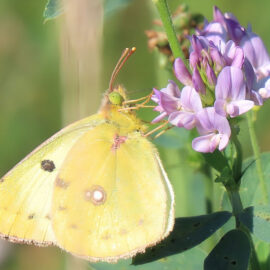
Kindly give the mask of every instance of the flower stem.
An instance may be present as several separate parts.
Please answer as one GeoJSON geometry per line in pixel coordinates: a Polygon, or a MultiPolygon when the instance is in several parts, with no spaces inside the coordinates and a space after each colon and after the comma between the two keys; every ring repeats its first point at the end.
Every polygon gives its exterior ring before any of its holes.
{"type": "Polygon", "coordinates": [[[240,225],[240,223],[237,217],[238,214],[243,210],[243,206],[241,200],[240,195],[238,190],[231,190],[230,188],[226,187],[227,192],[232,206],[233,214],[235,216],[236,220],[236,227],[237,229],[240,225]]]}
{"type": "Polygon", "coordinates": [[[236,183],[238,184],[241,179],[242,172],[242,168],[243,156],[241,144],[238,139],[237,135],[233,135],[232,138],[233,143],[234,143],[237,155],[234,162],[233,171],[233,176],[236,183]]]}
{"type": "Polygon", "coordinates": [[[178,39],[177,38],[173,25],[171,18],[171,16],[168,5],[166,0],[152,0],[154,4],[155,4],[157,8],[168,38],[169,43],[174,57],[176,58],[180,57],[184,60],[185,58],[178,39]]]}
{"type": "Polygon", "coordinates": [[[246,229],[241,223],[238,217],[238,215],[243,209],[243,205],[241,200],[240,195],[238,190],[232,190],[228,187],[226,187],[227,192],[232,206],[233,212],[234,217],[235,215],[236,223],[236,228],[246,233],[250,243],[251,248],[250,267],[249,269],[252,270],[260,270],[260,266],[256,252],[253,241],[252,237],[249,230],[246,229]]]}
{"type": "Polygon", "coordinates": [[[251,111],[246,114],[246,116],[249,130],[250,138],[253,150],[254,156],[255,159],[257,172],[260,184],[261,191],[263,195],[263,199],[265,204],[269,204],[269,200],[266,183],[262,168],[262,165],[260,157],[260,152],[258,142],[256,136],[254,125],[253,115],[253,111],[251,111]]]}

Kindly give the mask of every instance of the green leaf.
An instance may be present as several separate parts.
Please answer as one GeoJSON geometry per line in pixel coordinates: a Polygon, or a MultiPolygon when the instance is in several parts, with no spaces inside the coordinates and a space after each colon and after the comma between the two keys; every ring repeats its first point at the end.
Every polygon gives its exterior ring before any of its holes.
{"type": "Polygon", "coordinates": [[[270,206],[255,206],[253,207],[249,207],[245,209],[239,214],[239,218],[242,223],[257,237],[263,241],[268,242],[270,242],[270,206]]]}
{"type": "Polygon", "coordinates": [[[220,182],[224,183],[225,186],[228,182],[232,181],[232,172],[230,168],[226,167],[222,170],[222,171],[220,175],[220,176],[217,177],[215,181],[215,182],[219,183],[220,182]]]}
{"type": "MultiPolygon", "coordinates": [[[[263,205],[264,203],[263,194],[261,188],[260,181],[257,174],[256,163],[253,158],[248,158],[250,159],[245,160],[243,164],[243,175],[241,179],[241,184],[239,192],[242,202],[244,208],[254,205],[263,205]]],[[[264,174],[265,179],[268,179],[270,174],[270,153],[261,153],[262,170],[264,174]]],[[[224,210],[231,210],[231,207],[226,191],[223,200],[222,205],[224,210]]],[[[266,181],[268,196],[270,199],[270,181],[266,181]]]]}
{"type": "Polygon", "coordinates": [[[120,9],[121,8],[123,8],[130,4],[134,0],[104,0],[104,11],[105,17],[112,14],[114,12],[120,9]]]}
{"type": "MultiPolygon", "coordinates": [[[[265,204],[263,200],[264,197],[261,188],[260,181],[258,177],[256,166],[256,162],[253,162],[255,158],[251,158],[249,159],[244,161],[244,168],[247,168],[244,173],[241,180],[240,194],[244,208],[254,205],[260,205],[265,204]]],[[[265,179],[268,179],[270,174],[270,153],[264,153],[259,157],[261,157],[262,169],[265,179]]],[[[270,199],[270,181],[266,181],[267,187],[268,196],[270,199]]]]}
{"type": "Polygon", "coordinates": [[[45,17],[45,23],[48,20],[53,19],[57,17],[63,13],[63,11],[62,0],[48,0],[47,5],[46,3],[45,9],[43,15],[44,19],[45,17]]]}
{"type": "Polygon", "coordinates": [[[249,258],[251,250],[249,240],[245,233],[239,230],[232,230],[226,234],[220,241],[207,257],[204,263],[204,270],[247,270],[248,266],[249,258]]]}
{"type": "Polygon", "coordinates": [[[224,168],[228,167],[228,163],[227,160],[220,151],[216,150],[216,151],[212,153],[208,153],[204,154],[203,155],[207,163],[213,167],[215,169],[220,172],[221,172],[225,169],[224,168]]]}
{"type": "Polygon", "coordinates": [[[261,267],[262,265],[261,270],[268,270],[270,265],[270,247],[268,243],[260,241],[256,246],[256,252],[259,260],[261,267]]]}
{"type": "Polygon", "coordinates": [[[196,247],[192,249],[185,252],[186,253],[179,254],[166,258],[146,264],[142,265],[135,266],[131,264],[131,260],[124,260],[120,261],[116,264],[100,263],[95,264],[91,264],[91,267],[96,270],[154,270],[169,270],[167,269],[174,270],[184,269],[193,270],[203,270],[202,265],[206,255],[201,249],[196,247]]]}
{"type": "Polygon", "coordinates": [[[192,217],[178,218],[176,219],[174,229],[172,233],[164,240],[158,245],[153,247],[146,250],[146,253],[137,255],[132,262],[136,265],[147,263],[159,259],[185,251],[199,244],[210,236],[218,229],[229,220],[232,215],[230,212],[223,211],[225,212],[218,212],[211,214],[192,217]]]}

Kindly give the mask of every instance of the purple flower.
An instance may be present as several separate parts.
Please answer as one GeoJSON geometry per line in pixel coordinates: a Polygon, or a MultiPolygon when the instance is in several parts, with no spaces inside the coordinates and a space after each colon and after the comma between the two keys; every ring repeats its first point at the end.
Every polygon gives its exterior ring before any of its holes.
{"type": "Polygon", "coordinates": [[[239,44],[239,42],[245,33],[245,31],[244,27],[241,26],[237,19],[234,15],[230,13],[226,13],[224,14],[215,6],[213,11],[213,15],[214,21],[220,23],[226,30],[229,38],[238,44],[239,44]]]}
{"type": "Polygon", "coordinates": [[[197,117],[199,124],[197,128],[201,136],[196,138],[192,141],[192,145],[193,149],[199,152],[205,152],[203,153],[213,152],[217,147],[221,151],[227,146],[231,133],[230,126],[226,118],[216,113],[214,107],[209,107],[203,109],[197,113],[197,117]]]}
{"type": "MultiPolygon", "coordinates": [[[[246,29],[242,26],[240,24],[234,15],[229,13],[222,14],[222,12],[216,7],[214,7],[213,18],[214,16],[214,21],[209,24],[217,23],[221,24],[227,32],[229,38],[242,48],[246,58],[249,60],[256,74],[258,80],[259,80],[270,75],[270,58],[266,48],[262,40],[259,36],[252,32],[251,27],[249,27],[246,29]]],[[[201,33],[209,40],[208,36],[214,35],[215,37],[217,31],[214,29],[212,29],[207,25],[201,33]],[[209,29],[206,31],[207,27],[209,29]]],[[[211,39],[215,44],[218,48],[219,43],[214,41],[213,37],[211,39]]],[[[239,54],[239,63],[241,63],[241,57],[239,54]]]]}
{"type": "Polygon", "coordinates": [[[254,105],[254,102],[250,100],[246,100],[246,85],[243,74],[242,70],[238,68],[232,66],[230,67],[225,67],[220,73],[218,77],[215,91],[216,99],[214,106],[217,113],[225,117],[228,113],[231,117],[235,117],[244,113],[251,109],[254,105]]]}
{"type": "Polygon", "coordinates": [[[191,42],[191,51],[189,59],[190,61],[190,65],[192,69],[196,68],[199,64],[200,67],[200,62],[202,61],[204,57],[207,57],[208,52],[209,42],[206,38],[202,36],[198,36],[192,35],[190,42],[191,42]]]}
{"type": "Polygon", "coordinates": [[[270,59],[269,55],[261,38],[250,30],[251,31],[246,31],[245,35],[243,37],[240,42],[240,46],[243,48],[245,55],[250,62],[253,67],[258,79],[260,80],[262,78],[266,77],[270,75],[270,59]]]}
{"type": "Polygon", "coordinates": [[[169,122],[174,125],[178,127],[183,127],[187,129],[191,129],[195,127],[197,123],[196,118],[196,113],[202,109],[202,105],[201,100],[199,95],[194,88],[190,87],[191,86],[187,86],[182,89],[181,94],[181,107],[179,111],[172,112],[169,116],[169,122]]]}
{"type": "Polygon", "coordinates": [[[156,123],[160,121],[174,111],[178,110],[181,106],[180,99],[181,93],[178,87],[173,81],[169,81],[169,83],[166,88],[161,89],[160,91],[156,89],[154,89],[154,94],[151,99],[155,102],[158,103],[158,107],[157,105],[154,110],[160,112],[160,115],[155,118],[152,122],[152,123],[156,123]]]}
{"type": "Polygon", "coordinates": [[[199,92],[205,94],[205,86],[198,70],[196,65],[194,68],[192,76],[184,64],[184,63],[181,58],[176,58],[174,64],[174,73],[177,79],[183,84],[187,86],[192,86],[199,92]]]}

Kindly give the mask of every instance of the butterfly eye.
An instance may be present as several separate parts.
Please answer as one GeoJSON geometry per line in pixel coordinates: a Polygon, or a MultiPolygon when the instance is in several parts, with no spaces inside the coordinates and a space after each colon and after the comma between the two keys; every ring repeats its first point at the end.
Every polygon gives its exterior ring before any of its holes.
{"type": "Polygon", "coordinates": [[[114,91],[112,92],[108,95],[109,101],[112,103],[110,104],[117,105],[122,105],[122,104],[124,100],[123,96],[119,93],[114,91]]]}

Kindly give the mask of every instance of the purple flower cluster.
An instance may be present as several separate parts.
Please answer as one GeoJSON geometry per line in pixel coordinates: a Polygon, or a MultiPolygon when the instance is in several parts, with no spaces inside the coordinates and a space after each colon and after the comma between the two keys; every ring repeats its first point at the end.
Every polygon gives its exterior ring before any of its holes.
{"type": "Polygon", "coordinates": [[[214,7],[213,21],[205,23],[204,29],[190,37],[189,70],[185,65],[182,59],[176,58],[174,64],[174,73],[176,77],[184,86],[181,91],[175,82],[170,81],[166,88],[160,90],[154,89],[152,100],[158,104],[154,109],[160,113],[152,122],[156,123],[166,117],[172,125],[188,129],[197,128],[200,135],[192,141],[192,148],[200,152],[212,152],[217,148],[221,151],[227,146],[231,133],[230,125],[228,120],[249,111],[255,105],[262,105],[264,101],[270,97],[270,58],[261,38],[251,31],[251,27],[244,28],[232,14],[228,13],[223,14],[218,8],[214,7]]]}

